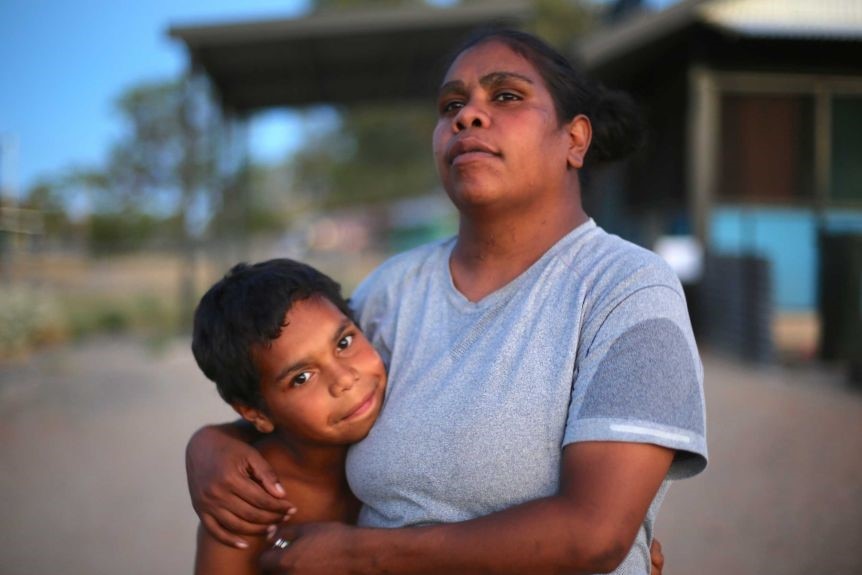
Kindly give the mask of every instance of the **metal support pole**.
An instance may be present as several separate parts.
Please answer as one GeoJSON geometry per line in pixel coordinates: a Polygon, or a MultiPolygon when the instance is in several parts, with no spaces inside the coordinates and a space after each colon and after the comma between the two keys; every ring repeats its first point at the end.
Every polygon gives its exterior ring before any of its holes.
{"type": "Polygon", "coordinates": [[[709,217],[712,206],[716,176],[717,148],[720,137],[719,106],[718,94],[710,71],[700,67],[694,67],[689,78],[688,143],[687,187],[690,200],[691,217],[696,237],[706,248],[709,244],[709,217]]]}

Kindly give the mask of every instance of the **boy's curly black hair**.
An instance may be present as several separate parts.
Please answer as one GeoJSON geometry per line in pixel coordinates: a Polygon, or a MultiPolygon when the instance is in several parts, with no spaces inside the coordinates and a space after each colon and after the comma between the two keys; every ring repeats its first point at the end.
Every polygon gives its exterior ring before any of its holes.
{"type": "Polygon", "coordinates": [[[326,275],[308,265],[288,259],[274,259],[250,265],[243,262],[235,266],[203,296],[196,309],[194,319],[192,350],[199,367],[208,378],[215,382],[219,393],[226,402],[261,408],[260,377],[252,355],[254,346],[266,346],[279,337],[287,314],[294,302],[316,296],[325,297],[352,321],[353,317],[347,301],[343,298],[339,284],[326,275]]]}

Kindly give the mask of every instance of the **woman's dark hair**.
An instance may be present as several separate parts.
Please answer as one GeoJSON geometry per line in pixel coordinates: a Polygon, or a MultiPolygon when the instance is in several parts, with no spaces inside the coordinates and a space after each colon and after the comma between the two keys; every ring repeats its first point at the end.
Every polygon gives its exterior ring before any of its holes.
{"type": "Polygon", "coordinates": [[[630,96],[623,92],[609,90],[582,74],[558,51],[536,36],[518,30],[502,28],[484,28],[476,31],[455,51],[449,61],[448,69],[459,55],[473,47],[493,41],[502,43],[527,60],[535,67],[544,81],[554,102],[557,117],[561,124],[569,121],[580,113],[590,118],[593,132],[592,141],[585,159],[585,167],[624,158],[641,147],[644,140],[644,124],[640,111],[630,96]]]}
{"type": "Polygon", "coordinates": [[[339,284],[324,274],[308,265],[288,259],[274,259],[251,265],[241,263],[235,266],[203,296],[195,311],[192,346],[194,356],[203,373],[216,384],[219,393],[226,402],[261,407],[260,376],[252,356],[253,347],[268,346],[279,337],[284,326],[284,319],[294,302],[317,296],[327,299],[349,318],[353,319],[348,303],[342,296],[339,284]]]}

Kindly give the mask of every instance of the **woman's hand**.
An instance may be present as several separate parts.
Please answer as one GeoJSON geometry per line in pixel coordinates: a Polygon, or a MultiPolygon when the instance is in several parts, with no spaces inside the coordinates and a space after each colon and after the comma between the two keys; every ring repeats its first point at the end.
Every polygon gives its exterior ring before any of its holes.
{"type": "Polygon", "coordinates": [[[293,505],[284,499],[285,492],[273,470],[262,456],[244,441],[244,433],[234,425],[227,424],[216,426],[206,426],[192,436],[186,450],[186,465],[189,488],[193,506],[204,526],[211,535],[224,544],[241,548],[247,547],[247,543],[239,536],[265,533],[269,527],[287,519],[296,511],[293,505]]]}
{"type": "Polygon", "coordinates": [[[662,575],[662,572],[665,561],[661,545],[658,539],[654,538],[650,547],[651,571],[651,575],[662,575]]]}
{"type": "Polygon", "coordinates": [[[342,523],[324,522],[294,526],[282,525],[270,539],[271,547],[261,555],[260,565],[263,573],[283,575],[329,575],[335,573],[347,573],[358,569],[363,572],[358,563],[365,558],[355,552],[355,535],[361,530],[342,523]],[[283,549],[280,542],[289,542],[283,549]]]}

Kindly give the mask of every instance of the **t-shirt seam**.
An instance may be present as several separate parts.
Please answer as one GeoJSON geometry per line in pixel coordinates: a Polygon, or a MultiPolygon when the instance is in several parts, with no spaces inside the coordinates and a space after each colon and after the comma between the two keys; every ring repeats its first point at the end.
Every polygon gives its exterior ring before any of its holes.
{"type": "Polygon", "coordinates": [[[585,358],[590,354],[596,339],[606,323],[615,310],[632,297],[645,290],[656,288],[664,288],[670,290],[679,299],[680,295],[675,287],[662,283],[656,283],[649,285],[638,287],[623,297],[611,307],[602,319],[595,331],[591,340],[587,347],[583,356],[585,358]]]}

